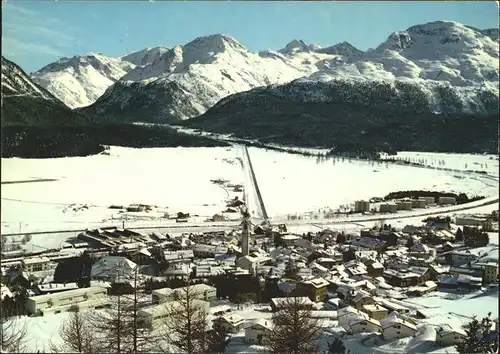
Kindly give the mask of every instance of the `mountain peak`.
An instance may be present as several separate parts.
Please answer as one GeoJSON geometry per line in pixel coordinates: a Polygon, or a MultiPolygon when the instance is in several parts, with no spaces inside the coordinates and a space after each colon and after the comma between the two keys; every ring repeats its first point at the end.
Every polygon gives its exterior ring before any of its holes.
{"type": "Polygon", "coordinates": [[[282,49],[279,50],[280,53],[287,54],[292,54],[298,52],[306,52],[310,51],[314,48],[312,47],[318,47],[314,45],[307,45],[303,40],[299,39],[295,39],[290,42],[282,49]]]}
{"type": "Polygon", "coordinates": [[[169,48],[160,46],[154,47],[149,47],[142,50],[129,53],[120,57],[119,59],[126,61],[138,66],[142,66],[146,65],[151,64],[169,50],[169,48]]]}
{"type": "Polygon", "coordinates": [[[340,55],[348,57],[354,57],[361,56],[364,52],[358,49],[348,42],[344,41],[344,42],[339,43],[329,47],[322,48],[316,51],[319,53],[329,54],[334,55],[340,55]]]}
{"type": "Polygon", "coordinates": [[[1,59],[1,70],[2,74],[1,85],[2,98],[15,97],[20,97],[41,98],[45,100],[61,104],[54,96],[42,87],[39,86],[31,80],[29,76],[15,63],[2,56],[1,59]]]}
{"type": "Polygon", "coordinates": [[[494,31],[488,30],[480,30],[470,26],[466,26],[461,23],[452,21],[436,21],[410,27],[405,31],[400,31],[391,33],[386,41],[377,47],[376,51],[391,50],[400,52],[417,44],[418,50],[422,50],[424,45],[428,46],[432,44],[435,46],[457,45],[466,49],[479,48],[483,47],[484,41],[484,37],[494,37],[494,31]]]}
{"type": "Polygon", "coordinates": [[[136,66],[132,63],[118,59],[105,56],[101,53],[90,53],[83,55],[77,55],[70,58],[65,57],[40,69],[31,75],[32,80],[46,89],[71,108],[76,108],[89,105],[102,95],[107,88],[122,77],[128,71],[136,66]]]}
{"type": "Polygon", "coordinates": [[[243,50],[247,51],[244,46],[233,37],[227,35],[221,34],[211,34],[211,35],[199,37],[196,38],[182,47],[184,51],[189,50],[203,50],[209,52],[213,52],[214,54],[223,52],[228,49],[243,50]]]}

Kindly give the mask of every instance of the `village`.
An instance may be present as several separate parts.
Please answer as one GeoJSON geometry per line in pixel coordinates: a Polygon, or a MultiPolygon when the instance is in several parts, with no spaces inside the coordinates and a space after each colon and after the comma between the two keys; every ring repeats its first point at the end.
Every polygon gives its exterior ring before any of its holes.
{"type": "MultiPolygon", "coordinates": [[[[65,244],[61,249],[30,256],[14,258],[2,257],[1,297],[3,309],[12,315],[49,316],[74,310],[93,311],[112,306],[120,294],[134,294],[142,299],[138,313],[141,325],[153,329],[163,326],[168,307],[175,306],[180,291],[191,287],[198,302],[227,333],[226,353],[263,347],[273,326],[272,317],[288,297],[300,298],[303,304],[312,307],[311,316],[321,320],[324,330],[342,338],[367,333],[380,339],[380,343],[418,336],[427,319],[435,317],[435,311],[413,304],[413,300],[436,294],[463,294],[494,291],[498,299],[498,241],[490,244],[490,235],[498,234],[498,209],[490,214],[472,215],[456,214],[453,218],[436,216],[424,218],[418,225],[406,225],[400,230],[382,221],[357,232],[329,229],[304,233],[295,232],[285,224],[253,224],[244,212],[241,228],[229,231],[171,234],[159,232],[144,233],[128,229],[94,229],[81,232],[72,244],[65,244]]],[[[432,324],[436,348],[452,347],[467,337],[463,326],[451,325],[444,321],[432,324]]],[[[498,333],[497,310],[493,309],[495,328],[492,333],[498,333]]],[[[357,202],[356,209],[366,208],[367,203],[357,202]]]]}

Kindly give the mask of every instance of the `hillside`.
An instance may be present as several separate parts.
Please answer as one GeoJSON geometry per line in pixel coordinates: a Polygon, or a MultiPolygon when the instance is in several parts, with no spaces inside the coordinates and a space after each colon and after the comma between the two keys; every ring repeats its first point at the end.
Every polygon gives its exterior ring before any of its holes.
{"type": "Polygon", "coordinates": [[[482,97],[484,114],[463,115],[459,100],[445,87],[437,88],[441,95],[440,106],[431,107],[419,87],[397,82],[395,86],[377,82],[351,84],[342,81],[323,83],[298,80],[287,85],[257,89],[227,97],[201,116],[179,123],[184,126],[219,133],[233,134],[238,137],[256,139],[263,142],[270,142],[288,145],[331,148],[338,152],[369,153],[376,151],[398,151],[491,152],[496,153],[498,145],[498,97],[493,95],[482,97]],[[446,113],[434,114],[436,108],[446,113]]]}
{"type": "Polygon", "coordinates": [[[32,80],[52,93],[69,107],[74,108],[86,106],[92,104],[97,98],[103,94],[105,90],[129,71],[136,66],[130,62],[108,57],[101,54],[87,54],[89,55],[76,56],[69,58],[63,58],[44,67],[31,75],[32,80]]]}
{"type": "Polygon", "coordinates": [[[2,118],[1,122],[2,126],[17,125],[66,125],[87,124],[88,118],[77,112],[71,110],[45,89],[33,82],[25,72],[17,65],[2,56],[1,66],[2,70],[1,90],[2,96],[2,118]]]}
{"type": "Polygon", "coordinates": [[[1,153],[2,157],[47,158],[51,157],[85,156],[102,152],[106,145],[111,145],[143,147],[198,146],[219,146],[225,145],[206,138],[193,137],[175,132],[171,129],[165,128],[142,126],[114,122],[102,123],[95,120],[90,117],[74,111],[69,108],[47,91],[32,81],[18,65],[2,57],[2,120],[1,153]]]}

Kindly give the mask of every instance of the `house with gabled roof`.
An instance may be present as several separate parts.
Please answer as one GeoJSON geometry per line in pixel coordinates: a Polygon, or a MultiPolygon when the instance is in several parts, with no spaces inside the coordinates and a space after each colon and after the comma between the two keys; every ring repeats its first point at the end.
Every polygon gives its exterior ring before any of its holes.
{"type": "Polygon", "coordinates": [[[364,305],[372,305],[376,304],[372,296],[368,293],[364,291],[360,290],[352,297],[351,296],[350,304],[354,307],[359,310],[362,310],[364,305]]]}
{"type": "Polygon", "coordinates": [[[215,319],[216,320],[213,321],[218,323],[216,324],[220,326],[229,333],[237,333],[241,330],[243,329],[244,324],[245,320],[242,316],[235,313],[227,313],[215,319]]]}
{"type": "Polygon", "coordinates": [[[298,294],[306,296],[312,301],[316,302],[320,302],[325,300],[327,289],[330,283],[326,280],[317,276],[316,278],[309,279],[298,283],[296,290],[298,294]]]}
{"type": "Polygon", "coordinates": [[[347,306],[342,308],[337,311],[337,317],[339,325],[342,326],[348,325],[351,318],[362,317],[366,319],[370,318],[369,317],[366,313],[356,309],[355,308],[351,306],[347,306]]]}
{"type": "Polygon", "coordinates": [[[395,339],[399,338],[403,338],[413,336],[417,333],[417,329],[415,325],[407,321],[396,316],[395,313],[391,313],[387,318],[380,321],[383,331],[383,335],[384,339],[389,341],[395,339]]]}
{"type": "Polygon", "coordinates": [[[254,344],[261,345],[266,343],[266,338],[269,334],[272,328],[272,324],[271,324],[270,320],[260,318],[252,321],[245,328],[245,342],[250,344],[254,344]]]}
{"type": "Polygon", "coordinates": [[[347,323],[344,327],[347,331],[353,334],[358,333],[377,333],[382,334],[382,327],[379,321],[375,319],[371,318],[366,318],[363,316],[350,317],[347,323]]]}
{"type": "Polygon", "coordinates": [[[466,340],[467,336],[466,332],[461,328],[453,328],[447,324],[440,327],[436,329],[436,343],[444,347],[453,346],[466,340]]]}

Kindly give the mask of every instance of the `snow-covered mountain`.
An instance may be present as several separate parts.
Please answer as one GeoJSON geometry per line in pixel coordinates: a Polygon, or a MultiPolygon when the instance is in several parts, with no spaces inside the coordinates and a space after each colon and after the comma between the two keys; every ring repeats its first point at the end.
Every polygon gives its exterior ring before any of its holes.
{"type": "Polygon", "coordinates": [[[17,65],[13,62],[8,60],[2,56],[1,61],[1,71],[2,75],[1,80],[1,88],[2,98],[15,97],[26,97],[39,98],[56,102],[57,100],[52,94],[32,81],[28,75],[17,65]]]}
{"type": "Polygon", "coordinates": [[[132,120],[174,120],[190,118],[203,113],[224,97],[237,92],[246,91],[256,87],[285,83],[319,70],[317,64],[332,57],[321,53],[297,51],[291,55],[270,51],[255,53],[248,50],[234,38],[224,35],[218,34],[198,38],[183,46],[175,46],[149,65],[138,67],[128,73],[112,86],[91,106],[84,110],[101,115],[132,120]]]}
{"type": "Polygon", "coordinates": [[[118,58],[124,61],[129,62],[137,66],[142,66],[147,65],[152,63],[156,60],[163,54],[170,49],[166,47],[157,46],[159,47],[148,48],[122,56],[118,58]]]}
{"type": "Polygon", "coordinates": [[[363,52],[346,41],[326,48],[295,39],[279,50],[267,50],[255,53],[248,50],[234,38],[220,34],[197,38],[189,43],[171,48],[155,47],[128,54],[116,59],[94,54],[63,59],[47,66],[33,75],[34,80],[71,107],[86,107],[82,110],[95,114],[128,120],[174,120],[191,118],[201,114],[225,97],[261,86],[286,84],[300,78],[308,82],[326,82],[330,81],[361,82],[378,81],[392,83],[399,81],[422,87],[422,91],[429,92],[430,101],[437,99],[432,95],[433,89],[441,84],[449,86],[463,96],[464,106],[473,111],[476,103],[468,104],[474,98],[469,93],[478,90],[498,92],[499,73],[498,68],[498,29],[480,29],[449,21],[439,21],[411,27],[404,31],[393,33],[376,48],[363,52]]]}
{"type": "Polygon", "coordinates": [[[401,85],[409,85],[418,89],[427,98],[427,105],[437,112],[443,111],[440,102],[443,98],[439,92],[443,87],[460,102],[460,106],[464,113],[488,112],[490,103],[483,104],[481,97],[488,97],[487,102],[494,96],[498,102],[499,77],[498,60],[499,43],[490,38],[491,31],[483,31],[454,22],[440,21],[411,27],[406,31],[392,33],[386,41],[373,50],[368,51],[360,57],[352,57],[342,62],[335,60],[325,64],[323,69],[307,77],[302,78],[297,82],[322,82],[343,81],[350,84],[375,81],[394,87],[401,85]]]}
{"type": "Polygon", "coordinates": [[[2,74],[1,78],[2,112],[2,126],[63,126],[73,124],[78,124],[87,122],[87,118],[71,110],[62,102],[42,87],[32,81],[30,77],[16,64],[8,60],[2,56],[1,63],[1,70],[2,74]]]}
{"type": "Polygon", "coordinates": [[[428,96],[429,106],[436,106],[435,101],[439,99],[436,87],[445,87],[461,98],[465,112],[483,111],[482,104],[477,101],[481,91],[498,96],[498,56],[499,44],[495,38],[495,30],[481,30],[455,22],[439,21],[411,27],[404,31],[392,33],[387,40],[374,49],[363,52],[346,42],[324,48],[314,45],[309,45],[300,40],[294,40],[278,51],[267,50],[259,53],[250,52],[232,37],[221,35],[215,35],[199,38],[185,45],[172,48],[151,64],[131,70],[88,109],[94,113],[132,120],[166,120],[187,119],[203,113],[224,97],[262,86],[286,84],[300,78],[299,82],[313,82],[344,81],[348,84],[373,81],[386,83],[393,86],[396,81],[419,87],[428,96]]]}
{"type": "Polygon", "coordinates": [[[317,51],[321,49],[321,46],[316,44],[309,44],[311,45],[306,44],[303,40],[299,40],[295,39],[288,43],[284,48],[279,50],[280,53],[289,55],[294,54],[298,52],[312,52],[317,51]]]}
{"type": "Polygon", "coordinates": [[[341,42],[341,43],[328,47],[317,49],[316,52],[335,55],[339,55],[344,57],[351,58],[359,57],[363,55],[363,51],[360,50],[354,47],[354,46],[347,42],[341,42]]]}
{"type": "Polygon", "coordinates": [[[69,107],[74,108],[86,106],[92,104],[97,98],[103,94],[105,90],[129,71],[136,66],[130,62],[104,56],[105,55],[93,53],[81,56],[76,56],[69,58],[63,58],[44,67],[31,75],[32,79],[52,93],[69,107]]]}

